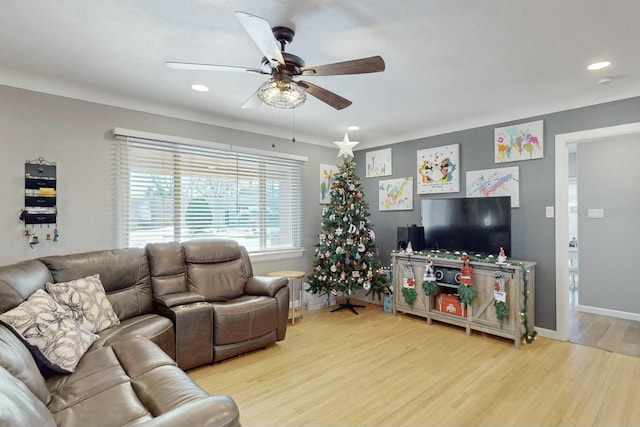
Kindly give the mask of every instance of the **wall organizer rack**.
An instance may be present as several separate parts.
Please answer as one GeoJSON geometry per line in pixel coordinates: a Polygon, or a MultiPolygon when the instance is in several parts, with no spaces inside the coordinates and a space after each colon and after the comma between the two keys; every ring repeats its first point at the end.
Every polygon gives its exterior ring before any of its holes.
{"type": "Polygon", "coordinates": [[[35,160],[25,162],[25,189],[24,208],[20,215],[20,219],[23,223],[25,227],[24,234],[29,240],[29,244],[33,247],[40,242],[36,231],[45,227],[47,231],[46,240],[58,241],[59,237],[57,226],[57,171],[55,162],[50,162],[41,157],[35,160]]]}
{"type": "Polygon", "coordinates": [[[516,348],[520,348],[521,340],[530,333],[526,328],[534,325],[535,262],[525,261],[513,261],[500,265],[496,263],[471,262],[473,283],[477,290],[470,305],[466,307],[448,303],[453,299],[457,300],[458,277],[462,263],[460,259],[431,257],[438,277],[436,295],[427,295],[421,285],[423,274],[427,264],[427,254],[408,254],[399,252],[392,254],[393,276],[394,314],[401,312],[426,318],[429,325],[434,320],[463,327],[469,336],[472,330],[512,339],[516,348]],[[505,279],[505,297],[508,308],[508,314],[501,322],[494,307],[496,279],[495,271],[501,271],[505,279]],[[413,266],[416,282],[416,299],[411,307],[403,297],[403,272],[409,263],[413,266]]]}

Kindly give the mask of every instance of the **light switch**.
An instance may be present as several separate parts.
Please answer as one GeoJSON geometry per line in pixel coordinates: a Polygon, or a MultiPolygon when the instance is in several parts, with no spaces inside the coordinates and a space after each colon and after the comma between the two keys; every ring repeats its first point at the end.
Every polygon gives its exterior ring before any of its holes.
{"type": "Polygon", "coordinates": [[[554,218],[554,206],[546,206],[546,218],[554,218]]]}
{"type": "Polygon", "coordinates": [[[588,218],[593,219],[603,219],[604,217],[604,209],[588,209],[588,218]]]}

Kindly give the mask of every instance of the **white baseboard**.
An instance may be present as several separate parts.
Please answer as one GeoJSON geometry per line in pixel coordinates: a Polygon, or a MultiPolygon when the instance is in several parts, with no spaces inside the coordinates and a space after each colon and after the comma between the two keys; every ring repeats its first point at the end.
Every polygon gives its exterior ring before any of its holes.
{"type": "Polygon", "coordinates": [[[535,330],[539,336],[552,339],[558,340],[562,340],[560,336],[557,331],[543,328],[536,327],[535,330]]]}
{"type": "Polygon", "coordinates": [[[623,319],[627,320],[640,321],[640,314],[638,313],[626,312],[615,310],[577,304],[576,309],[581,312],[589,313],[606,316],[623,319]]]}

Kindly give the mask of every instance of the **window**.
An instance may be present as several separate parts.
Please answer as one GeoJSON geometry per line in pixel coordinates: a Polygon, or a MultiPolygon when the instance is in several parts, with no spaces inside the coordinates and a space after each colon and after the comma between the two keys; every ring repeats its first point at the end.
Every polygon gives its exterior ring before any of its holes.
{"type": "Polygon", "coordinates": [[[232,238],[254,253],[297,249],[301,248],[302,200],[302,168],[305,158],[301,157],[211,143],[206,146],[194,144],[194,140],[155,135],[121,129],[115,129],[116,139],[114,146],[114,168],[116,184],[116,207],[119,246],[140,247],[149,242],[162,242],[215,237],[232,238]]]}

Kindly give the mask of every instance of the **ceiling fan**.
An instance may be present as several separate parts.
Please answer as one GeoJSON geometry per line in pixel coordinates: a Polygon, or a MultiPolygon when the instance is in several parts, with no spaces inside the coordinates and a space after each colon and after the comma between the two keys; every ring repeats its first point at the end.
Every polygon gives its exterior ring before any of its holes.
{"type": "Polygon", "coordinates": [[[302,58],[285,52],[285,46],[292,41],[295,34],[292,29],[281,26],[271,27],[268,21],[263,18],[243,12],[236,12],[237,18],[264,55],[261,68],[252,68],[233,66],[175,62],[165,62],[169,68],[181,70],[230,71],[262,74],[272,76],[244,103],[242,108],[255,108],[262,102],[278,108],[294,108],[305,103],[307,93],[338,110],[348,107],[352,102],[328,90],[303,80],[293,80],[301,76],[323,76],[357,74],[381,72],[385,69],[384,60],[379,56],[375,56],[336,63],[308,67],[302,58]]]}

